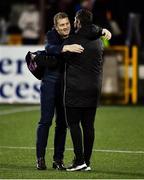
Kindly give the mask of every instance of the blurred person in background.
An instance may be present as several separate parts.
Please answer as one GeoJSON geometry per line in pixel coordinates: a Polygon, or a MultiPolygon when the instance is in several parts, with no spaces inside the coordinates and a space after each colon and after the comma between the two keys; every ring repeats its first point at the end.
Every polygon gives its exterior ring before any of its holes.
{"type": "Polygon", "coordinates": [[[138,0],[136,1],[132,1],[128,0],[127,3],[129,7],[128,12],[127,10],[128,15],[127,16],[127,26],[126,30],[127,30],[126,34],[126,38],[125,43],[128,47],[130,47],[134,45],[136,45],[140,48],[142,46],[142,42],[144,38],[144,36],[142,36],[142,32],[143,32],[142,30],[144,29],[143,26],[144,28],[143,21],[143,6],[142,1],[138,0]]]}
{"type": "MultiPolygon", "coordinates": [[[[64,64],[62,55],[65,51],[81,53],[83,49],[80,45],[76,44],[62,46],[65,39],[69,36],[71,28],[70,22],[67,14],[63,13],[59,13],[54,16],[54,27],[50,32],[49,30],[46,37],[47,41],[45,47],[47,53],[55,56],[58,60],[57,66],[53,69],[45,68],[44,76],[41,83],[41,116],[40,120],[38,124],[37,133],[37,141],[36,145],[37,161],[37,169],[41,170],[46,169],[45,159],[46,149],[49,131],[50,126],[51,126],[54,115],[56,109],[56,124],[55,133],[54,144],[53,169],[65,170],[66,169],[63,162],[66,134],[66,123],[65,119],[63,103],[62,94],[61,87],[62,89],[62,82],[64,69],[63,66],[64,64]]],[[[90,31],[89,34],[93,33],[91,34],[96,38],[102,36],[103,33],[106,38],[110,39],[111,34],[108,30],[97,27],[94,26],[90,31]]]]}
{"type": "Polygon", "coordinates": [[[113,36],[110,41],[110,44],[113,45],[119,45],[123,44],[124,40],[123,39],[123,33],[122,29],[115,18],[113,16],[112,11],[107,11],[106,13],[107,21],[108,19],[109,28],[113,35],[113,36]]]}
{"type": "Polygon", "coordinates": [[[0,17],[0,44],[7,44],[8,40],[7,31],[7,24],[6,20],[2,17],[0,17]]]}
{"type": "Polygon", "coordinates": [[[86,9],[90,11],[94,10],[93,9],[93,5],[94,7],[95,0],[83,0],[81,3],[81,7],[84,9],[86,9]]]}
{"type": "Polygon", "coordinates": [[[40,39],[40,12],[39,12],[34,4],[30,4],[21,14],[18,22],[19,27],[22,31],[22,43],[25,45],[34,44],[38,44],[40,39]]]}
{"type": "Polygon", "coordinates": [[[7,30],[8,40],[8,44],[11,45],[17,45],[22,44],[22,34],[21,34],[22,32],[18,25],[18,24],[14,15],[13,14],[12,12],[10,15],[10,20],[8,24],[7,30]]]}

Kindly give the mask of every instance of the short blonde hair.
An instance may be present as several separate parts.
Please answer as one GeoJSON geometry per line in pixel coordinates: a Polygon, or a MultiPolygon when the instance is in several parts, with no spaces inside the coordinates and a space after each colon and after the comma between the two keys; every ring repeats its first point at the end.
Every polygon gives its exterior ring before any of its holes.
{"type": "Polygon", "coordinates": [[[56,14],[53,19],[55,27],[56,25],[57,27],[58,20],[61,19],[68,18],[68,15],[67,14],[63,12],[60,12],[56,14]]]}

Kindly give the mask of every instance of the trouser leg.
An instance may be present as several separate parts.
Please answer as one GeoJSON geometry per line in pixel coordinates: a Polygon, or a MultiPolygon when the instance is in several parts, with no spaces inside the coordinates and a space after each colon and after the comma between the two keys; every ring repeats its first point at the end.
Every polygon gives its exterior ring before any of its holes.
{"type": "Polygon", "coordinates": [[[84,157],[85,161],[88,166],[90,165],[90,160],[92,152],[93,145],[95,136],[94,123],[96,111],[96,108],[83,108],[83,115],[81,123],[82,125],[83,130],[83,134],[84,150],[84,157]]]}
{"type": "Polygon", "coordinates": [[[64,156],[65,145],[66,137],[67,128],[65,118],[63,102],[62,97],[60,83],[57,84],[56,102],[56,125],[55,129],[54,144],[54,155],[53,157],[54,161],[62,161],[64,156]]]}
{"type": "Polygon", "coordinates": [[[74,149],[75,158],[78,163],[83,163],[84,161],[83,149],[82,140],[82,134],[80,126],[81,115],[81,111],[80,108],[74,108],[66,107],[67,119],[67,120],[70,130],[72,140],[74,149]]]}
{"type": "Polygon", "coordinates": [[[41,87],[41,93],[40,97],[41,103],[41,118],[38,124],[37,133],[36,148],[36,152],[37,158],[44,157],[45,155],[45,154],[47,143],[49,131],[49,129],[52,123],[53,115],[54,117],[55,100],[55,87],[54,83],[52,83],[48,81],[44,82],[42,82],[41,87]]]}

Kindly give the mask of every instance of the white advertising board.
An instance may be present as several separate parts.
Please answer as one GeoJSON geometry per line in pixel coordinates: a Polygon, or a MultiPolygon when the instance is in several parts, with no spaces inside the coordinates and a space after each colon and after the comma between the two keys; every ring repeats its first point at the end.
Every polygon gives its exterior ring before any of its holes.
{"type": "Polygon", "coordinates": [[[40,81],[35,78],[29,71],[26,64],[25,60],[25,56],[29,50],[30,51],[33,52],[39,50],[44,50],[44,46],[0,46],[0,103],[30,103],[34,104],[39,103],[39,98],[40,100],[39,93],[40,85],[40,81]]]}

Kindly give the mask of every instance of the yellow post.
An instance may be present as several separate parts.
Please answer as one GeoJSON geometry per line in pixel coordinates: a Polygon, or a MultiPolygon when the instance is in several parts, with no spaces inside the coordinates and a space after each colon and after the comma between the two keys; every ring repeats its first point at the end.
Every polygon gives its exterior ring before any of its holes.
{"type": "Polygon", "coordinates": [[[138,59],[138,50],[137,46],[133,46],[132,49],[132,103],[135,104],[137,103],[137,92],[138,86],[137,88],[138,84],[137,82],[138,76],[138,68],[137,70],[138,66],[137,68],[138,61],[137,63],[138,59]]]}
{"type": "Polygon", "coordinates": [[[130,88],[129,77],[129,72],[128,74],[129,70],[129,48],[127,47],[125,47],[125,103],[126,105],[129,101],[130,88]]]}

